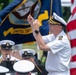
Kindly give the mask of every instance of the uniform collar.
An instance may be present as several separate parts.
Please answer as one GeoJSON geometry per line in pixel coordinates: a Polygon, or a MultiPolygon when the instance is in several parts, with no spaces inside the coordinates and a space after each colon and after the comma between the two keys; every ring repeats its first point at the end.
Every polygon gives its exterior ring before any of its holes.
{"type": "Polygon", "coordinates": [[[60,37],[65,35],[65,32],[63,30],[57,35],[56,39],[58,39],[60,37]]]}

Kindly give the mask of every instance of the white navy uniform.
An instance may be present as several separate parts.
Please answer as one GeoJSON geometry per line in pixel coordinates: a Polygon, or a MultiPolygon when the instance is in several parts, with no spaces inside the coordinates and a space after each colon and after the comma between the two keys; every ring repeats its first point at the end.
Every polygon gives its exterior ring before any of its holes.
{"type": "Polygon", "coordinates": [[[71,50],[69,41],[66,34],[65,35],[64,31],[63,31],[56,37],[52,34],[45,36],[43,36],[43,41],[44,39],[45,43],[48,43],[46,44],[50,47],[50,51],[48,51],[48,53],[46,63],[46,70],[49,72],[48,75],[70,75],[69,72],[69,63],[70,59],[71,55],[70,57],[71,53],[71,50]]]}
{"type": "Polygon", "coordinates": [[[20,60],[15,57],[11,56],[10,60],[13,61],[15,60],[18,61],[20,60]]]}
{"type": "MultiPolygon", "coordinates": [[[[14,61],[18,61],[20,60],[13,56],[10,56],[10,59],[8,60],[12,61],[16,60],[14,61]]],[[[1,54],[0,59],[4,60],[3,59],[3,58],[1,54]]]]}

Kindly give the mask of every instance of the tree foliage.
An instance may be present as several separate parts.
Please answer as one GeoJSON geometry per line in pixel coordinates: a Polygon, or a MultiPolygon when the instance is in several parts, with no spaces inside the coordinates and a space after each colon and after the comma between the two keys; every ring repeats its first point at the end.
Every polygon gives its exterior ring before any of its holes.
{"type": "Polygon", "coordinates": [[[67,22],[69,17],[70,17],[71,13],[70,12],[70,7],[62,7],[62,11],[64,20],[67,22]]]}
{"type": "Polygon", "coordinates": [[[14,0],[0,0],[0,10],[1,10],[6,7],[9,3],[13,1],[14,0]]]}

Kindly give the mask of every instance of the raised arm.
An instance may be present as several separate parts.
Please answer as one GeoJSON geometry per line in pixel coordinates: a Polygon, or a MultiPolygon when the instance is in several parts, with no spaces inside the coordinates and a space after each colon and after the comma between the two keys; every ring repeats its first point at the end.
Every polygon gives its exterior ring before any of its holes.
{"type": "Polygon", "coordinates": [[[30,14],[28,17],[28,21],[31,26],[33,32],[34,38],[35,38],[38,45],[41,50],[46,51],[50,50],[50,49],[47,44],[45,44],[40,33],[39,28],[39,22],[36,18],[34,21],[34,19],[30,14]]]}

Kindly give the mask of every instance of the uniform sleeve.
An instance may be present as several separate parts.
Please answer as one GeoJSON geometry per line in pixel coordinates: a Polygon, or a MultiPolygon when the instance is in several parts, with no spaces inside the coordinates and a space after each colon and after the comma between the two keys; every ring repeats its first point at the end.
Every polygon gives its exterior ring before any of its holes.
{"type": "Polygon", "coordinates": [[[60,51],[64,48],[64,44],[63,44],[62,40],[56,40],[47,44],[50,48],[50,49],[53,53],[54,54],[60,51]]]}
{"type": "Polygon", "coordinates": [[[51,42],[54,36],[51,34],[52,35],[47,35],[42,37],[45,43],[48,44],[46,43],[51,42]]]}

